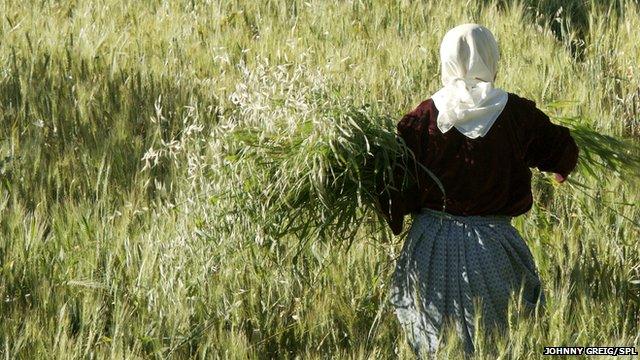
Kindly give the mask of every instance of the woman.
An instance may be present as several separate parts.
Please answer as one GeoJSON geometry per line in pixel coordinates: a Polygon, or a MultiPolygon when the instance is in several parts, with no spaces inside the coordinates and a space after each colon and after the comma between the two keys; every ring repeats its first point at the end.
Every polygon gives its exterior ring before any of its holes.
{"type": "Polygon", "coordinates": [[[557,181],[563,182],[576,165],[578,149],[567,128],[553,124],[531,101],[494,87],[498,66],[499,53],[496,41],[488,28],[475,24],[466,24],[451,29],[444,37],[440,50],[443,87],[400,120],[397,127],[400,136],[415,156],[413,170],[407,173],[416,180],[401,191],[388,191],[380,196],[380,205],[394,234],[401,234],[404,215],[415,214],[393,276],[390,298],[411,345],[417,354],[434,353],[438,346],[438,338],[445,323],[452,322],[468,353],[473,353],[474,317],[479,311],[485,329],[499,328],[506,322],[509,297],[521,294],[523,304],[530,309],[545,303],[544,294],[532,256],[526,244],[510,222],[511,218],[526,213],[532,207],[531,174],[530,167],[554,173],[557,181]],[[425,168],[438,178],[444,190],[427,172],[425,168]]]}

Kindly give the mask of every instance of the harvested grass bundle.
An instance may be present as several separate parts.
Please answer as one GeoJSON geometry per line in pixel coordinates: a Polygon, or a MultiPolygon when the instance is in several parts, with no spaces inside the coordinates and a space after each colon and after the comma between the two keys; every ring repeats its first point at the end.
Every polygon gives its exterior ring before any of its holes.
{"type": "Polygon", "coordinates": [[[259,221],[267,226],[265,230],[275,238],[291,233],[302,239],[315,238],[353,240],[356,233],[375,210],[379,183],[384,182],[389,187],[400,187],[404,184],[395,183],[391,169],[408,166],[411,154],[405,145],[395,137],[395,119],[368,105],[354,106],[349,99],[341,99],[331,94],[330,88],[317,73],[315,87],[300,82],[304,69],[299,67],[287,75],[285,66],[273,69],[259,68],[256,73],[245,72],[250,79],[237,87],[242,90],[233,94],[237,107],[233,109],[229,120],[233,127],[228,136],[229,143],[227,157],[233,160],[233,166],[245,170],[233,172],[237,183],[246,184],[243,189],[254,196],[235,194],[238,198],[251,198],[246,204],[250,216],[259,215],[259,221]],[[246,83],[256,84],[255,75],[262,79],[261,84],[280,84],[270,88],[260,87],[251,89],[246,83]],[[286,92],[288,98],[280,97],[286,92]]]}
{"type": "Polygon", "coordinates": [[[578,165],[578,171],[592,177],[606,180],[609,174],[617,176],[629,176],[637,178],[640,173],[640,146],[636,143],[620,138],[598,132],[583,124],[580,118],[564,118],[559,120],[571,129],[572,134],[581,151],[580,158],[578,165]]]}

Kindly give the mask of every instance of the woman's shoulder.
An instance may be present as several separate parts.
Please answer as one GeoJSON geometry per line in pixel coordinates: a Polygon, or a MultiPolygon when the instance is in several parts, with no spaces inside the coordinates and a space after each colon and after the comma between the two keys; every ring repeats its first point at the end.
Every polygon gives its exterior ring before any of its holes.
{"type": "Polygon", "coordinates": [[[424,135],[429,127],[430,120],[433,116],[431,114],[434,108],[432,99],[428,99],[423,101],[415,108],[404,115],[397,125],[398,134],[419,158],[422,148],[424,147],[426,139],[424,135]]]}
{"type": "Polygon", "coordinates": [[[425,125],[425,121],[428,121],[431,112],[435,110],[435,107],[431,98],[427,98],[429,99],[424,100],[417,106],[402,117],[398,124],[398,130],[409,129],[414,129],[412,130],[421,129],[425,125]]]}
{"type": "Polygon", "coordinates": [[[422,118],[426,116],[431,111],[435,109],[435,106],[433,101],[431,98],[427,98],[429,99],[424,100],[417,106],[405,115],[405,116],[418,118],[422,118]]]}
{"type": "Polygon", "coordinates": [[[524,97],[514,93],[508,92],[508,99],[507,104],[516,109],[527,110],[531,110],[537,108],[535,101],[524,97]]]}

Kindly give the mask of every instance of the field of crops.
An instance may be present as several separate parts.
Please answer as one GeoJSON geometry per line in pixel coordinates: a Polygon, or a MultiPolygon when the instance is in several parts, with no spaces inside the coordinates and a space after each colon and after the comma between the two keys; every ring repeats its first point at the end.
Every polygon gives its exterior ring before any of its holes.
{"type": "MultiPolygon", "coordinates": [[[[0,7],[0,353],[3,358],[302,358],[406,358],[412,355],[386,297],[389,278],[404,237],[394,237],[372,208],[372,177],[387,166],[399,148],[393,137],[395,121],[440,87],[438,49],[445,31],[460,23],[477,22],[493,30],[503,53],[497,86],[532,99],[556,121],[572,128],[582,151],[579,167],[566,183],[557,186],[546,173],[534,172],[534,209],[513,221],[534,254],[548,299],[547,312],[536,318],[510,317],[509,336],[486,348],[480,336],[477,359],[542,359],[542,346],[640,346],[640,194],[638,160],[640,125],[640,8],[637,0],[409,1],[358,0],[348,1],[136,0],[0,1],[0,7]]],[[[458,358],[461,350],[454,337],[440,353],[441,358],[458,358]]]]}

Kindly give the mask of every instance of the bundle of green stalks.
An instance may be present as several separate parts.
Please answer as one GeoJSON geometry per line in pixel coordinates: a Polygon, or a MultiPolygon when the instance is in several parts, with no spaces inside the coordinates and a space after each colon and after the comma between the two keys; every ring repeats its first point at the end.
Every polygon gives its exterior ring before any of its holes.
{"type": "Polygon", "coordinates": [[[233,96],[236,107],[229,112],[228,121],[235,127],[228,134],[227,158],[236,171],[230,172],[242,186],[237,194],[229,194],[238,198],[246,198],[247,192],[255,195],[245,205],[244,214],[257,214],[255,221],[265,225],[265,233],[275,240],[286,234],[294,234],[301,239],[352,239],[361,226],[376,225],[378,219],[374,217],[379,186],[383,182],[390,186],[403,186],[395,183],[390,170],[397,166],[405,167],[411,155],[405,145],[395,137],[395,120],[375,106],[364,104],[354,104],[353,100],[332,95],[331,88],[320,75],[301,67],[277,67],[262,67],[254,72],[246,72],[247,84],[263,83],[257,88],[249,88],[239,85],[233,96]],[[253,77],[265,78],[263,82],[255,81],[253,77]],[[309,82],[307,76],[314,76],[313,81],[309,82]],[[275,89],[269,84],[279,84],[275,89]],[[260,119],[271,119],[268,123],[260,119]]]}
{"type": "MultiPolygon", "coordinates": [[[[310,241],[338,240],[350,245],[358,232],[362,230],[372,235],[383,230],[384,218],[379,205],[379,195],[405,188],[413,182],[416,171],[425,171],[444,190],[436,176],[424,167],[417,169],[413,153],[396,134],[395,126],[398,119],[379,106],[354,103],[353,99],[332,96],[331,85],[325,82],[319,72],[314,73],[305,68],[288,65],[270,67],[263,64],[254,71],[244,70],[246,82],[239,85],[232,97],[236,106],[228,111],[228,122],[234,127],[227,135],[229,141],[226,154],[229,164],[237,171],[230,171],[243,186],[237,189],[230,189],[232,197],[239,198],[252,194],[244,205],[244,215],[255,216],[254,221],[264,225],[265,234],[276,241],[286,235],[294,235],[304,245],[310,241]],[[278,119],[265,123],[259,119],[278,119]],[[245,84],[263,84],[253,87],[245,84]]],[[[569,127],[581,151],[578,171],[596,179],[603,173],[609,173],[613,176],[637,175],[640,163],[638,146],[631,142],[600,133],[583,124],[581,118],[561,117],[553,120],[569,127]]],[[[549,112],[566,104],[554,103],[547,106],[549,112]]],[[[569,183],[588,188],[572,178],[569,183]]],[[[536,174],[544,182],[551,178],[536,174]]]]}

